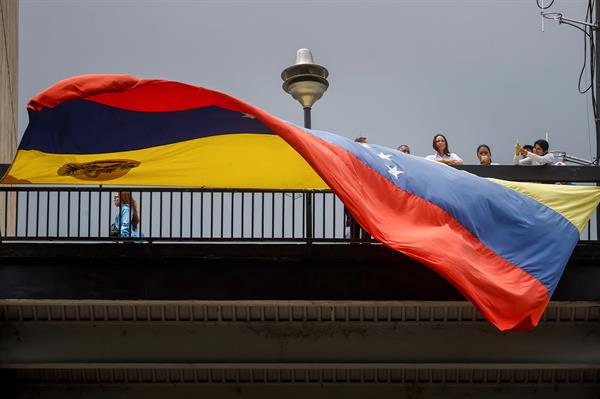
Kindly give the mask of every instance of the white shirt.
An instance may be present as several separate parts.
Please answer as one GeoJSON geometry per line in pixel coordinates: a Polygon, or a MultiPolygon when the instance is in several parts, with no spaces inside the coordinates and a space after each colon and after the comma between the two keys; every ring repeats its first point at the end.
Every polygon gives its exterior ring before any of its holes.
{"type": "Polygon", "coordinates": [[[519,164],[522,165],[539,166],[548,164],[552,165],[555,161],[554,155],[552,153],[548,153],[542,156],[535,154],[536,153],[527,152],[527,157],[519,161],[519,164]]]}
{"type": "Polygon", "coordinates": [[[463,162],[463,161],[459,156],[454,153],[445,154],[442,156],[436,153],[436,154],[426,156],[426,159],[434,161],[438,161],[442,160],[449,161],[458,161],[463,162]]]}

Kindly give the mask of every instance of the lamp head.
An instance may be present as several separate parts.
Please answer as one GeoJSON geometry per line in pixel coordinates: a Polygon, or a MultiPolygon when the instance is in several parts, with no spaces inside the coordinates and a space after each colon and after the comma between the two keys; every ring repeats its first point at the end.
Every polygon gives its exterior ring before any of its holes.
{"type": "Polygon", "coordinates": [[[329,84],[327,80],[328,74],[328,70],[324,67],[314,63],[311,51],[305,48],[297,50],[296,60],[296,64],[288,67],[282,71],[281,75],[283,82],[283,90],[288,93],[295,99],[300,102],[304,108],[311,108],[314,103],[319,100],[327,89],[329,84]]]}

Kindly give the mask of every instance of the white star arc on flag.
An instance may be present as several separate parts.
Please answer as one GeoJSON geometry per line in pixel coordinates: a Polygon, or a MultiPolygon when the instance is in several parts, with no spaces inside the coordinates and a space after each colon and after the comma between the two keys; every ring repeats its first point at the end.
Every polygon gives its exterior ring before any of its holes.
{"type": "Polygon", "coordinates": [[[393,166],[393,168],[388,165],[385,166],[388,168],[388,173],[389,173],[394,176],[394,178],[398,179],[398,175],[405,173],[397,168],[396,166],[393,166]]]}
{"type": "Polygon", "coordinates": [[[383,152],[379,152],[378,156],[382,159],[390,161],[391,159],[391,154],[384,154],[383,152]]]}

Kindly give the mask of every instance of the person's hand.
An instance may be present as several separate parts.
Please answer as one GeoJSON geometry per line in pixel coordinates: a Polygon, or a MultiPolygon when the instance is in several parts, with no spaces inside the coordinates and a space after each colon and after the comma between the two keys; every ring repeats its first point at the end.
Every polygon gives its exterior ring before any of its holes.
{"type": "Polygon", "coordinates": [[[515,155],[520,155],[527,156],[527,151],[522,147],[518,144],[516,144],[515,147],[515,155]]]}
{"type": "Polygon", "coordinates": [[[455,160],[445,160],[441,159],[436,161],[447,165],[461,165],[462,163],[461,161],[455,160]]]}
{"type": "Polygon", "coordinates": [[[489,156],[483,155],[480,160],[480,165],[489,166],[491,163],[491,158],[489,156]]]}

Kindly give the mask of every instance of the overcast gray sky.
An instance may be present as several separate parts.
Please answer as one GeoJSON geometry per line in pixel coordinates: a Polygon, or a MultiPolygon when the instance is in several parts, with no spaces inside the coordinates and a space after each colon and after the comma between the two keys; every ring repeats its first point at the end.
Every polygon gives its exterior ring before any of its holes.
{"type": "MultiPolygon", "coordinates": [[[[19,129],[21,136],[27,124],[26,102],[38,92],[68,76],[92,73],[120,73],[185,82],[225,92],[258,106],[281,118],[302,123],[302,107],[281,89],[280,71],[294,62],[297,48],[310,47],[317,62],[330,70],[330,89],[313,109],[313,127],[347,136],[367,135],[371,142],[393,147],[406,142],[416,155],[432,154],[431,141],[435,132],[445,132],[451,148],[469,163],[476,163],[475,147],[482,142],[491,145],[495,162],[511,163],[513,142],[530,143],[549,132],[551,149],[561,149],[590,160],[595,143],[589,96],[577,93],[577,82],[583,59],[583,32],[546,20],[546,31],[541,33],[539,11],[534,0],[291,1],[279,0],[268,1],[48,0],[21,0],[19,31],[19,129]]],[[[575,19],[584,19],[587,0],[557,0],[551,10],[575,19]]]]}

